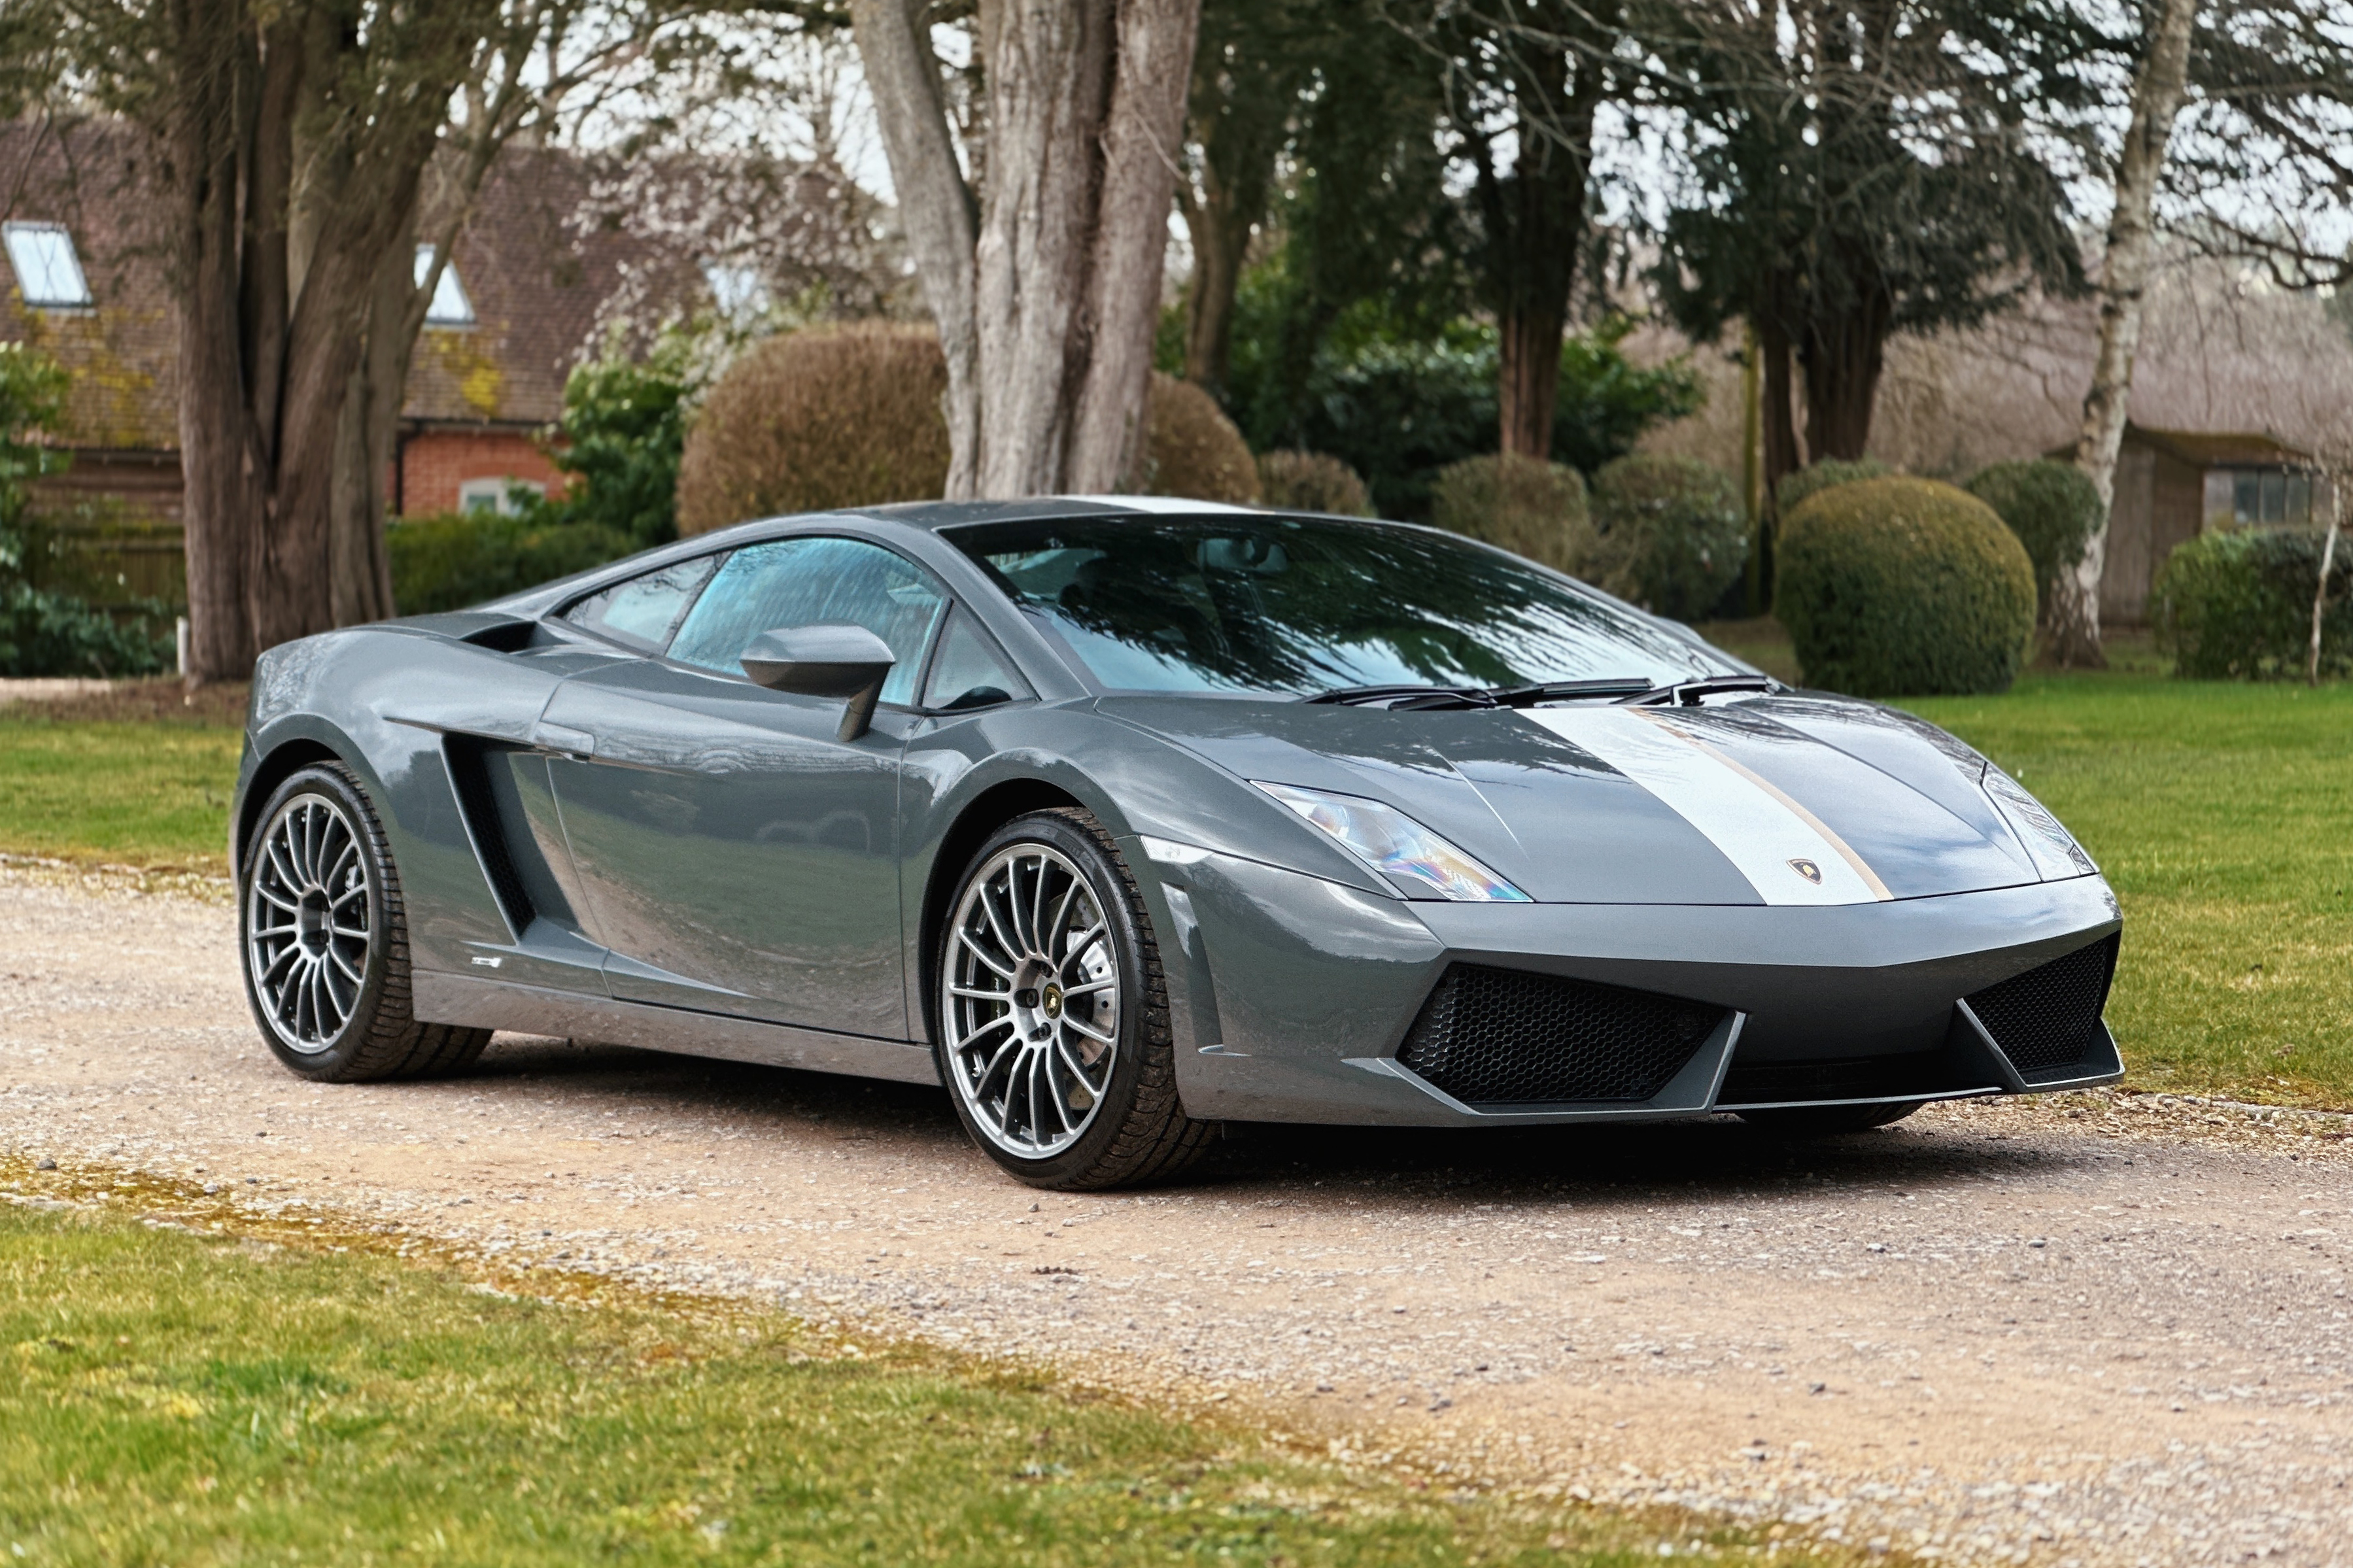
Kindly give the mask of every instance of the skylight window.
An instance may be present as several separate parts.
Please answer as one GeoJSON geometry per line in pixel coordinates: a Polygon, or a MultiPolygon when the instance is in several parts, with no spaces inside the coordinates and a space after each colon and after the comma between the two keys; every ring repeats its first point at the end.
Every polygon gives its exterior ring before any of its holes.
{"type": "MultiPolygon", "coordinates": [[[[464,328],[476,325],[475,310],[459,279],[454,262],[443,268],[427,310],[425,324],[433,327],[464,328]]],[[[436,256],[436,247],[427,242],[417,247],[414,274],[414,284],[421,288],[430,271],[436,256]]]]}
{"type": "Polygon", "coordinates": [[[32,222],[0,223],[0,234],[25,306],[36,308],[68,309],[90,307],[93,302],[69,230],[59,224],[32,222]]]}

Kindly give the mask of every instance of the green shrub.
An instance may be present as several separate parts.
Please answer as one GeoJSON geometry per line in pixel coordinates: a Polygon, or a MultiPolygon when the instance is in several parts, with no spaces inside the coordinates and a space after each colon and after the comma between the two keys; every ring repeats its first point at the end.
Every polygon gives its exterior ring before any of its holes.
{"type": "Polygon", "coordinates": [[[946,371],[934,332],[926,328],[872,322],[807,329],[767,339],[745,353],[712,386],[686,439],[679,477],[677,527],[691,535],[762,516],[938,498],[944,492],[951,452],[942,405],[946,371]]]}
{"type": "Polygon", "coordinates": [[[70,595],[49,592],[19,583],[0,586],[0,676],[114,678],[162,674],[173,668],[176,659],[174,618],[167,606],[151,600],[131,606],[119,617],[70,595]]]}
{"type": "Polygon", "coordinates": [[[615,353],[574,369],[565,381],[559,443],[551,445],[551,461],[573,480],[562,497],[540,504],[542,521],[554,523],[596,524],[629,537],[635,548],[649,548],[675,538],[678,478],[684,437],[687,339],[667,336],[643,362],[615,353]]]}
{"type": "Polygon", "coordinates": [[[2029,652],[2037,614],[2032,568],[2023,547],[1989,506],[1956,487],[1918,478],[1889,477],[1852,482],[1818,492],[1781,519],[1776,605],[1809,684],[1862,696],[1999,692],[2010,687],[2029,652]]]}
{"type": "Polygon", "coordinates": [[[1590,563],[1594,580],[1604,588],[1662,616],[1687,621],[1707,616],[1746,564],[1749,531],[1736,486],[1730,478],[1711,465],[1692,459],[1635,454],[1606,464],[1594,478],[1593,519],[1597,541],[1590,563]]]}
{"type": "Polygon", "coordinates": [[[1880,460],[1866,458],[1859,460],[1824,459],[1784,476],[1774,492],[1778,512],[1784,516],[1811,496],[1828,489],[1860,480],[1889,477],[1899,471],[1880,460]]]}
{"type": "Polygon", "coordinates": [[[405,616],[459,610],[593,567],[631,552],[633,540],[617,530],[591,523],[549,523],[533,517],[475,512],[430,514],[395,521],[387,529],[386,541],[397,610],[405,616]]]}
{"type": "Polygon", "coordinates": [[[1431,520],[1440,528],[1482,541],[1567,574],[1581,571],[1594,542],[1583,480],[1575,469],[1519,455],[1499,454],[1461,459],[1440,470],[1431,488],[1431,520]]]}
{"type": "MultiPolygon", "coordinates": [[[[2325,541],[2324,531],[2306,529],[2240,529],[2196,536],[2176,548],[2163,564],[2155,585],[2152,610],[2159,642],[2176,658],[2176,674],[2188,679],[2270,679],[2303,677],[2307,668],[2312,604],[2325,541]]],[[[2330,601],[2323,619],[2322,671],[2330,674],[2353,673],[2353,539],[2339,536],[2330,570],[2330,601]]]]}
{"type": "Polygon", "coordinates": [[[1151,375],[1149,442],[1145,486],[1146,493],[1240,505],[1257,504],[1261,496],[1257,466],[1241,434],[1208,392],[1193,384],[1156,371],[1151,375]]]}
{"type": "Polygon", "coordinates": [[[1262,454],[1258,460],[1261,504],[1272,509],[1364,517],[1376,516],[1365,480],[1345,461],[1327,454],[1285,448],[1262,454]]]}
{"type": "Polygon", "coordinates": [[[2046,604],[2059,574],[2081,563],[2085,545],[2104,515],[2096,488],[2090,478],[2073,464],[2037,458],[1993,463],[1972,477],[1965,488],[1993,509],[2021,542],[2032,563],[2039,593],[2046,604]]]}

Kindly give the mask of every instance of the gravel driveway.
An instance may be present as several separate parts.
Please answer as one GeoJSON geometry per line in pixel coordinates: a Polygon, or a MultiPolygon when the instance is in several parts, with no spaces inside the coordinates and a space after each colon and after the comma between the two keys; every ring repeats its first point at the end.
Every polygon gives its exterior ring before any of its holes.
{"type": "Polygon", "coordinates": [[[410,1086],[310,1087],[273,1065],[244,1015],[227,908],[19,868],[0,869],[0,1158],[35,1185],[30,1159],[94,1163],[206,1181],[259,1205],[325,1207],[543,1266],[776,1298],[796,1311],[1017,1356],[1191,1408],[1214,1404],[1361,1460],[1407,1462],[1449,1484],[1512,1486],[1591,1499],[1674,1502],[1960,1562],[2353,1563],[2353,1325],[2345,1260],[2353,1238],[2353,1121],[2141,1096],[1934,1109],[1892,1130],[1810,1145],[1777,1145],[1728,1121],[1656,1128],[1451,1134],[1261,1128],[1229,1140],[1187,1186],[1135,1195],[1043,1197],[1008,1182],[966,1145],[938,1092],[503,1036],[467,1078],[410,1086]]]}

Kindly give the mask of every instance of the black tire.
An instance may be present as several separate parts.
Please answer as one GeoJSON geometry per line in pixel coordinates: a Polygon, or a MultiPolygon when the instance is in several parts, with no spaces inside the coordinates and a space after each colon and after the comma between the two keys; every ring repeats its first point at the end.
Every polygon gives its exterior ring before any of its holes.
{"type": "Polygon", "coordinates": [[[1741,1120],[1776,1136],[1804,1138],[1857,1132],[1892,1124],[1915,1112],[1925,1101],[1907,1100],[1738,1111],[1741,1120]]]}
{"type": "Polygon", "coordinates": [[[436,1076],[460,1069],[480,1055],[491,1031],[419,1022],[411,1010],[409,956],[400,880],[377,816],[354,773],[338,763],[301,768],[271,793],[242,852],[239,890],[239,963],[250,1010],[265,1041],[285,1067],[319,1082],[355,1082],[436,1076]],[[297,867],[299,847],[312,836],[326,847],[311,852],[310,864],[297,867]],[[300,882],[317,886],[288,903],[284,898],[300,882]],[[316,975],[315,985],[290,977],[306,972],[316,975]],[[342,924],[364,908],[365,923],[342,924]],[[257,909],[269,911],[270,920],[257,923],[257,909]]]}
{"type": "MultiPolygon", "coordinates": [[[[1217,1126],[1187,1117],[1178,1097],[1165,978],[1154,932],[1138,886],[1110,836],[1092,815],[1074,808],[1029,813],[1002,826],[983,844],[962,872],[941,934],[933,1006],[935,1059],[957,1115],[975,1142],[1009,1174],[1032,1186],[1059,1191],[1095,1190],[1167,1180],[1195,1162],[1212,1142],[1217,1126]],[[950,1035],[962,919],[978,879],[1009,853],[1018,856],[1048,850],[1072,870],[1102,913],[1102,926],[1118,983],[1115,1040],[1108,1082],[1085,1105],[1089,1118],[1068,1146],[1035,1158],[1006,1145],[976,1112],[972,1100],[987,1098],[987,1086],[968,1092],[950,1035]]],[[[1007,977],[1008,994],[1018,982],[1007,977]]]]}

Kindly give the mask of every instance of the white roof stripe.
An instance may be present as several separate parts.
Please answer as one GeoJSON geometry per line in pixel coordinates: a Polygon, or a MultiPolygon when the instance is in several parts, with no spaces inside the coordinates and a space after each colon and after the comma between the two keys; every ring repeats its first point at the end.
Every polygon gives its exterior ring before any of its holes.
{"type": "Polygon", "coordinates": [[[1122,495],[1069,495],[1051,498],[1056,500],[1081,501],[1121,507],[1134,511],[1160,515],[1231,514],[1257,515],[1257,509],[1176,497],[1122,495]]]}
{"type": "Polygon", "coordinates": [[[1892,899],[1883,883],[1843,840],[1788,795],[1709,744],[1645,710],[1607,706],[1523,709],[1520,714],[1598,757],[1640,784],[1704,835],[1743,875],[1769,905],[1847,905],[1892,899]],[[1799,868],[1811,866],[1814,878],[1799,868]]]}

